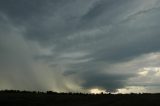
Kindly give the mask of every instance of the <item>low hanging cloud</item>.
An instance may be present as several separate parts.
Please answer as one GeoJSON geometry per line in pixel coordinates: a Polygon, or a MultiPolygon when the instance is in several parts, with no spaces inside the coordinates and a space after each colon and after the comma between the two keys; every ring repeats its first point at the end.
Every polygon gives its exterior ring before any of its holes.
{"type": "MultiPolygon", "coordinates": [[[[87,0],[83,1],[77,0],[38,0],[40,1],[34,0],[30,1],[26,0],[8,0],[6,1],[0,1],[0,78],[0,89],[16,89],[39,90],[69,91],[78,92],[85,92],[93,88],[105,89],[110,91],[114,91],[130,86],[143,86],[145,82],[150,78],[145,76],[144,80],[140,80],[144,75],[148,75],[147,72],[139,71],[141,69],[148,67],[158,67],[159,60],[155,58],[151,58],[152,56],[157,56],[160,50],[159,43],[160,35],[159,37],[160,29],[159,17],[160,3],[158,0],[133,0],[135,1],[127,0],[87,0]],[[132,83],[134,78],[139,84],[132,83]]],[[[157,80],[158,78],[151,82],[153,86],[157,80]]]]}

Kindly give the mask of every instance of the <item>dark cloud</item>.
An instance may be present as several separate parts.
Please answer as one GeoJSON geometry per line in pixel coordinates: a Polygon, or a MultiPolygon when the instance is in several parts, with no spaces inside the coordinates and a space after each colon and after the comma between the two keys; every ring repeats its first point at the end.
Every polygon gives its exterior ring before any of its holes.
{"type": "Polygon", "coordinates": [[[2,58],[0,62],[1,70],[3,67],[5,71],[0,71],[0,73],[4,73],[6,70],[6,78],[1,78],[9,81],[8,73],[21,73],[12,78],[16,80],[12,84],[11,82],[7,85],[16,85],[17,79],[25,79],[21,82],[25,82],[27,78],[24,75],[28,74],[33,83],[34,87],[45,89],[60,89],[65,91],[76,88],[85,88],[87,89],[97,87],[111,90],[115,90],[126,86],[130,78],[134,77],[137,73],[138,68],[133,70],[134,65],[129,67],[131,69],[127,69],[123,63],[131,62],[135,59],[140,60],[136,58],[151,53],[159,52],[159,32],[160,24],[158,20],[160,15],[159,12],[160,2],[156,0],[136,0],[132,1],[128,0],[87,0],[83,1],[77,0],[34,0],[30,1],[24,0],[8,0],[4,1],[0,1],[0,41],[0,57],[2,58]],[[11,68],[7,69],[7,65],[3,65],[8,63],[10,67],[15,66],[12,68],[19,71],[10,72],[11,68]],[[50,85],[53,80],[55,88],[50,85]],[[56,82],[61,79],[61,84],[56,82]],[[49,83],[43,85],[44,81],[49,83]],[[44,75],[44,79],[39,79],[44,75]],[[123,64],[120,68],[119,64],[123,64]],[[131,75],[130,70],[133,71],[131,75]],[[38,65],[38,68],[34,67],[38,65]]]}
{"type": "Polygon", "coordinates": [[[108,91],[116,91],[117,88],[122,88],[126,85],[127,81],[128,78],[132,76],[133,78],[133,75],[126,75],[122,74],[124,75],[118,74],[117,75],[115,74],[99,73],[97,71],[93,73],[92,71],[87,74],[83,74],[82,78],[83,78],[85,82],[81,85],[84,87],[92,89],[93,88],[102,88],[107,90],[108,91]]]}

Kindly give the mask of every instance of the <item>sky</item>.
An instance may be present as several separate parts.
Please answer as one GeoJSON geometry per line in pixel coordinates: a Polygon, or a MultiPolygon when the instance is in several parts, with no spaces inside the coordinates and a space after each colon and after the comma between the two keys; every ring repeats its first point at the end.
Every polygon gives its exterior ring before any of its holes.
{"type": "Polygon", "coordinates": [[[160,92],[160,23],[159,19],[160,15],[160,0],[0,0],[0,89],[36,90],[41,91],[45,91],[50,90],[58,92],[88,92],[92,93],[101,92],[107,92],[128,93],[133,92],[138,93],[149,92],[153,93],[160,92]]]}

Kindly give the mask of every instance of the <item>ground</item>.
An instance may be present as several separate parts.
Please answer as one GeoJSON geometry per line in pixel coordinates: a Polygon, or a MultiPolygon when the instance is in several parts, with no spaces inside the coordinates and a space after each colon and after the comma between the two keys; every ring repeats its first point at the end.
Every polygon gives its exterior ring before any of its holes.
{"type": "Polygon", "coordinates": [[[91,94],[73,93],[58,93],[49,91],[45,93],[43,92],[37,92],[19,91],[1,91],[0,94],[0,105],[3,106],[160,106],[160,94],[115,94],[117,95],[109,94],[91,94]]]}

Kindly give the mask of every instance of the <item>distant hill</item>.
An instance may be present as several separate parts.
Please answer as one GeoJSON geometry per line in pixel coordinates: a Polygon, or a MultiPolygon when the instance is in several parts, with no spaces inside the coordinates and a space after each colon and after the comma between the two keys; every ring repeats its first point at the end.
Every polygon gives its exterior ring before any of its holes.
{"type": "Polygon", "coordinates": [[[23,91],[11,90],[9,90],[4,91],[0,91],[0,106],[160,106],[160,94],[115,94],[117,95],[111,94],[96,94],[98,95],[92,94],[73,93],[58,93],[50,91],[44,92],[35,92],[23,91]]]}

